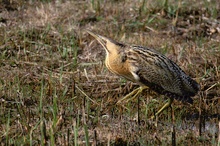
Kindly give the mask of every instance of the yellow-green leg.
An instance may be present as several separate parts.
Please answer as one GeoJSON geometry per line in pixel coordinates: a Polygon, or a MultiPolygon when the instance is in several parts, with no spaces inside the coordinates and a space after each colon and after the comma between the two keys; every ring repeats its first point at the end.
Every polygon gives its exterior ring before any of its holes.
{"type": "Polygon", "coordinates": [[[128,94],[124,97],[119,100],[118,100],[117,104],[121,103],[123,101],[129,97],[133,97],[125,101],[127,102],[137,97],[143,90],[149,88],[146,86],[140,86],[140,87],[134,90],[128,94]]]}
{"type": "Polygon", "coordinates": [[[151,119],[153,119],[157,116],[167,108],[170,107],[174,99],[173,98],[169,98],[167,103],[161,108],[160,109],[159,111],[152,116],[151,115],[151,119]]]}

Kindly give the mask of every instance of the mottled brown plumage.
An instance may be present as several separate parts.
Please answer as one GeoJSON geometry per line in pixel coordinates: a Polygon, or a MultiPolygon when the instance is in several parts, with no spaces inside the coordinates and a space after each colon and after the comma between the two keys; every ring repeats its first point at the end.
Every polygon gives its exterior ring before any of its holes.
{"type": "MultiPolygon", "coordinates": [[[[178,65],[169,59],[165,56],[156,51],[155,50],[140,46],[123,44],[115,41],[111,39],[95,34],[87,29],[87,32],[96,38],[106,51],[106,58],[105,63],[107,67],[110,71],[131,81],[138,83],[142,87],[147,86],[151,89],[160,94],[167,96],[173,100],[173,98],[182,101],[193,103],[192,96],[195,96],[200,88],[197,82],[192,79],[187,75],[185,73],[178,65]]],[[[168,103],[158,114],[164,110],[168,106],[173,102],[168,103]]]]}

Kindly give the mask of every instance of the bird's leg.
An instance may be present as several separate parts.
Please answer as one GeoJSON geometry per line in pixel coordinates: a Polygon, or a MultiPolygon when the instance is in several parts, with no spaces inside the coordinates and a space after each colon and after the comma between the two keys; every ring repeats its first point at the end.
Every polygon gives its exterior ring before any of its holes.
{"type": "Polygon", "coordinates": [[[120,99],[117,103],[117,104],[120,103],[129,97],[133,97],[130,99],[126,100],[126,102],[127,102],[137,97],[143,90],[149,88],[146,86],[140,86],[140,87],[134,90],[128,94],[124,97],[120,99]]]}
{"type": "Polygon", "coordinates": [[[161,108],[159,108],[161,109],[152,116],[151,115],[151,119],[153,119],[157,116],[167,108],[170,107],[174,99],[173,98],[169,98],[167,103],[161,108]]]}

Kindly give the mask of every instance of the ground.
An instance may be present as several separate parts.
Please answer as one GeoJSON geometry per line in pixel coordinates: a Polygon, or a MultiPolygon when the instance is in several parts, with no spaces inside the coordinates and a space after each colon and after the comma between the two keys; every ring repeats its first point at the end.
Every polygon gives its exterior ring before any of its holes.
{"type": "Polygon", "coordinates": [[[0,108],[0,145],[113,145],[117,146],[126,145],[216,145],[220,143],[219,129],[220,109],[220,2],[212,0],[196,1],[185,0],[181,1],[167,0],[130,1],[122,0],[102,0],[80,1],[59,0],[55,1],[45,0],[37,1],[9,0],[1,0],[0,5],[0,108]],[[95,39],[85,32],[84,29],[89,29],[96,33],[106,36],[121,42],[145,46],[157,50],[175,62],[190,76],[200,84],[202,90],[195,96],[193,105],[175,101],[173,105],[154,120],[148,119],[166,102],[167,98],[150,90],[146,90],[137,98],[126,103],[116,104],[119,99],[139,86],[108,71],[104,64],[105,52],[95,39]]]}

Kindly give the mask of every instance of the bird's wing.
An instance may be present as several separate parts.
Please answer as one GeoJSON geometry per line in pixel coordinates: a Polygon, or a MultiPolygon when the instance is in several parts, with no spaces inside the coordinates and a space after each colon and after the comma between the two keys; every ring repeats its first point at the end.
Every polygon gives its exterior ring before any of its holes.
{"type": "Polygon", "coordinates": [[[189,86],[190,83],[184,80],[185,77],[187,81],[189,77],[173,62],[169,59],[163,55],[153,50],[137,46],[135,50],[133,45],[133,49],[131,49],[127,52],[128,56],[128,60],[130,60],[130,71],[132,72],[133,76],[136,76],[137,81],[141,84],[148,86],[157,92],[161,93],[166,92],[174,93],[174,94],[182,96],[187,92],[191,92],[189,86]]]}

